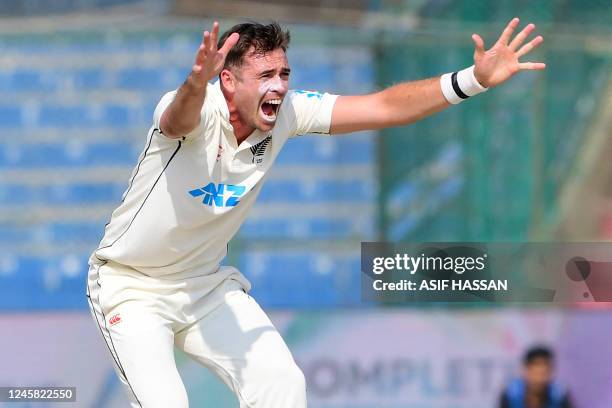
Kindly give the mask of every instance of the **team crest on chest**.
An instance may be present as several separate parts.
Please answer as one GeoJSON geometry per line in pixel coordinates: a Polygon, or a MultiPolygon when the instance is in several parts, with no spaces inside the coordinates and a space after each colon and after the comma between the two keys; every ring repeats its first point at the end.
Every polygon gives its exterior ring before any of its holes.
{"type": "Polygon", "coordinates": [[[267,137],[258,143],[250,147],[250,150],[253,156],[252,159],[252,163],[259,164],[263,162],[263,158],[266,150],[272,139],[272,135],[268,135],[267,137]]]}

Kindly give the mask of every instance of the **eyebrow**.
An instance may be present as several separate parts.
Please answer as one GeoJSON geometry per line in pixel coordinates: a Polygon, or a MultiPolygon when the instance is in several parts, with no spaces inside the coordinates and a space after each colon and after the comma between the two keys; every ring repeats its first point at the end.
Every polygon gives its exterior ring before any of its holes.
{"type": "MultiPolygon", "coordinates": [[[[259,76],[263,76],[267,74],[273,73],[276,71],[273,69],[269,69],[264,71],[263,71],[258,74],[259,76]]],[[[282,73],[289,74],[291,70],[290,68],[286,67],[284,68],[282,68],[281,71],[282,73]]]]}

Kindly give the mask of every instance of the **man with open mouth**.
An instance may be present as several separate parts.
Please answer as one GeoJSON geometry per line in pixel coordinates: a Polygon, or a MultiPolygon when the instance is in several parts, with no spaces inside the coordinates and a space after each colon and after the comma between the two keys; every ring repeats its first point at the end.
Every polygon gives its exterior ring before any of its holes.
{"type": "Polygon", "coordinates": [[[491,49],[485,51],[483,39],[474,33],[474,66],[433,78],[399,84],[375,93],[356,96],[340,96],[310,91],[289,91],[290,68],[286,54],[290,36],[277,24],[242,23],[233,27],[219,38],[219,25],[215,22],[211,32],[205,32],[190,74],[180,88],[163,96],[154,113],[152,126],[121,203],[113,213],[100,244],[90,257],[87,290],[91,313],[104,338],[133,407],[187,408],[188,398],[174,360],[175,346],[216,374],[235,394],[242,408],[302,408],[306,406],[306,389],[304,377],[279,333],[249,293],[250,283],[235,267],[219,265],[226,254],[228,242],[238,230],[261,189],[266,176],[285,142],[291,137],[308,133],[337,134],[409,124],[502,83],[521,70],[544,70],[544,64],[518,61],[543,41],[541,35],[525,43],[535,26],[530,23],[512,39],[520,20],[514,18],[491,49]]]}

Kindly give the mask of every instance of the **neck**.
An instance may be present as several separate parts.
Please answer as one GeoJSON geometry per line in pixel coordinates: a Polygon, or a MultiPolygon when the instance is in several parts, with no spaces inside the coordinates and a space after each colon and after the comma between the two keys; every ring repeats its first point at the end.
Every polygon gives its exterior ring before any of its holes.
{"type": "Polygon", "coordinates": [[[233,128],[234,135],[236,139],[238,146],[255,130],[255,128],[245,123],[241,117],[232,99],[222,86],[222,91],[228,108],[229,114],[229,121],[233,128]]]}
{"type": "Polygon", "coordinates": [[[238,145],[246,139],[255,129],[255,128],[244,123],[239,114],[235,109],[230,108],[229,113],[230,111],[229,121],[233,128],[236,139],[238,145]]]}

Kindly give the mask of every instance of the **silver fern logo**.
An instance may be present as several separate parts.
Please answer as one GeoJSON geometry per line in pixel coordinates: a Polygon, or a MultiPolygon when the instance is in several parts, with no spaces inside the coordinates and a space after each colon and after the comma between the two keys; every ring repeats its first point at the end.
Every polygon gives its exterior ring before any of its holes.
{"type": "Polygon", "coordinates": [[[263,157],[268,146],[271,141],[272,136],[268,135],[265,139],[249,148],[253,156],[252,163],[256,163],[259,164],[263,162],[263,157]]]}

